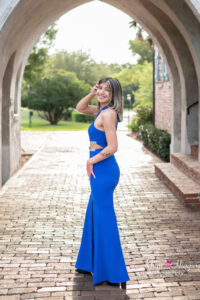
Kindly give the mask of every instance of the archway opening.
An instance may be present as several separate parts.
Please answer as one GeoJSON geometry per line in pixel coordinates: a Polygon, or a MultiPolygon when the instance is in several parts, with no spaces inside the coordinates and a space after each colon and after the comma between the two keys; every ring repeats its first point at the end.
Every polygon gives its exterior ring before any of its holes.
{"type": "MultiPolygon", "coordinates": [[[[172,84],[173,94],[172,137],[171,152],[181,152],[186,154],[190,154],[190,147],[193,142],[198,143],[199,130],[196,123],[198,118],[196,110],[187,117],[187,108],[199,99],[200,82],[199,69],[200,54],[198,40],[199,27],[197,17],[197,13],[194,6],[191,2],[186,0],[180,5],[171,0],[161,1],[150,0],[148,1],[143,0],[125,1],[120,1],[107,0],[106,3],[110,4],[126,13],[140,24],[148,32],[159,49],[166,62],[172,84]]],[[[1,37],[2,41],[0,50],[8,56],[4,60],[6,65],[13,52],[17,52],[17,60],[15,60],[15,72],[14,77],[21,72],[23,74],[24,67],[32,48],[40,36],[48,27],[51,24],[63,14],[80,5],[89,1],[79,0],[71,2],[60,1],[58,6],[57,1],[40,0],[36,2],[30,1],[27,6],[24,0],[14,4],[11,11],[12,17],[6,21],[1,32],[1,37]],[[22,15],[26,16],[26,18],[18,18],[22,15]],[[10,32],[9,39],[8,38],[8,32],[10,32]],[[22,66],[21,71],[18,70],[22,66]]],[[[12,75],[4,77],[4,86],[6,86],[6,82],[13,79],[12,75]]],[[[2,69],[7,69],[4,65],[2,69]]],[[[11,148],[15,146],[11,144],[11,148]]],[[[12,161],[10,164],[12,169],[12,161]]],[[[21,88],[19,83],[18,88],[21,88]]],[[[18,95],[18,90],[15,94],[18,95]]],[[[18,128],[13,130],[20,130],[18,128]]]]}

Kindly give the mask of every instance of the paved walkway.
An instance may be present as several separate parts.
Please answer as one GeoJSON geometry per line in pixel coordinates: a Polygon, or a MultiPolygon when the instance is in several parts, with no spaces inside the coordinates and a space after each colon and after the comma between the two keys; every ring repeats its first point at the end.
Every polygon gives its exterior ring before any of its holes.
{"type": "Polygon", "coordinates": [[[39,151],[31,158],[23,168],[10,179],[0,191],[0,300],[5,299],[11,300],[16,299],[85,299],[90,300],[105,299],[154,299],[165,300],[200,299],[200,213],[192,211],[183,205],[154,174],[154,162],[159,160],[145,151],[140,143],[127,136],[126,132],[118,131],[119,150],[115,155],[119,165],[121,174],[119,183],[114,193],[114,202],[122,246],[128,272],[131,280],[127,282],[127,291],[105,284],[93,287],[91,276],[76,273],[74,267],[80,243],[86,208],[89,199],[90,187],[86,171],[85,164],[89,154],[89,143],[87,131],[74,132],[65,132],[23,133],[22,146],[27,150],[34,135],[35,148],[40,147],[39,151]],[[28,142],[27,134],[33,134],[28,142]]]}

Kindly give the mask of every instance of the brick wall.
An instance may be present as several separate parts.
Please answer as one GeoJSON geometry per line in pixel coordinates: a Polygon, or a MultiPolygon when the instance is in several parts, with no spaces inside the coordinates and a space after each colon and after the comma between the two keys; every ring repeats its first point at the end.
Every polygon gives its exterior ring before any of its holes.
{"type": "Polygon", "coordinates": [[[157,128],[166,130],[167,132],[171,134],[171,124],[172,104],[172,97],[171,86],[167,69],[162,57],[159,52],[156,46],[155,49],[155,125],[157,128]]]}

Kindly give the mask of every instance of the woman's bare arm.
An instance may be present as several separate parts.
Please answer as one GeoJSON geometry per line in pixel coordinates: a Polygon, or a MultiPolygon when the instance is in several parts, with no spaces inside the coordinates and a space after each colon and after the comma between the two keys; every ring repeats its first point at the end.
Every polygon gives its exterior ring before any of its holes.
{"type": "Polygon", "coordinates": [[[88,105],[88,104],[92,99],[95,95],[96,97],[96,91],[98,87],[98,84],[96,84],[92,89],[90,93],[86,96],[80,100],[76,106],[76,110],[82,113],[94,116],[98,113],[98,110],[97,105],[88,105]]]}

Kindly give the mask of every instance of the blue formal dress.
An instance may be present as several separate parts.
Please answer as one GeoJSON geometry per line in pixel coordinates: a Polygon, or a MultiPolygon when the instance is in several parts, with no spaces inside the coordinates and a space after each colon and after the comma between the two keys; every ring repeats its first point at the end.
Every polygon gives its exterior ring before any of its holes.
{"type": "MultiPolygon", "coordinates": [[[[120,170],[114,154],[93,165],[93,171],[96,177],[95,179],[91,173],[90,180],[91,192],[85,216],[84,224],[80,248],[75,266],[75,268],[87,271],[93,273],[93,285],[104,281],[108,281],[112,283],[118,283],[130,280],[126,267],[121,246],[117,222],[113,202],[113,192],[119,181],[120,170]]],[[[107,146],[106,136],[104,131],[97,129],[94,125],[95,120],[102,110],[103,110],[109,107],[107,105],[100,110],[95,119],[88,129],[88,132],[90,141],[96,141],[97,144],[103,147],[107,146]]],[[[90,149],[90,157],[92,157],[104,149],[90,149]]],[[[118,118],[118,114],[117,117],[116,129],[117,131],[118,118]]]]}

